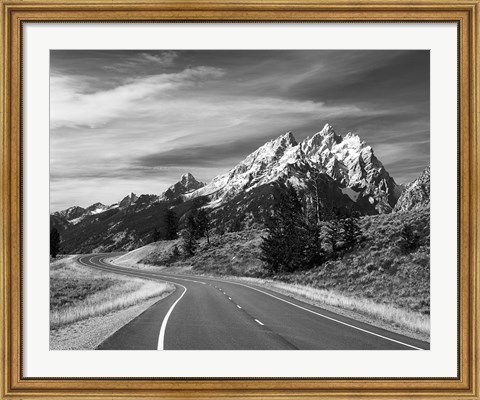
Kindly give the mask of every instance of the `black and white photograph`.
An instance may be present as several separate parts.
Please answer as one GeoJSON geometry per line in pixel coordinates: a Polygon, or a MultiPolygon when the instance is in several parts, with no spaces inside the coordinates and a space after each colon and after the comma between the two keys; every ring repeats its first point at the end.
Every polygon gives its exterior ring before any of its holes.
{"type": "Polygon", "coordinates": [[[106,50],[50,50],[50,315],[49,349],[57,350],[430,350],[430,51],[424,50],[106,50]]]}

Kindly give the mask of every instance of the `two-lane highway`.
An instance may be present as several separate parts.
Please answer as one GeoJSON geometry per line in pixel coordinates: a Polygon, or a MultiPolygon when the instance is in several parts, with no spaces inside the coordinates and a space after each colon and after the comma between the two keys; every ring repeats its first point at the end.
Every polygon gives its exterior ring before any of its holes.
{"type": "Polygon", "coordinates": [[[80,256],[77,260],[83,265],[108,272],[148,279],[166,281],[175,285],[175,292],[155,304],[112,335],[100,345],[98,349],[109,350],[131,349],[188,350],[285,350],[292,349],[315,350],[418,350],[429,349],[429,344],[378,328],[299,301],[259,286],[216,278],[174,275],[163,272],[155,272],[117,266],[107,261],[111,254],[80,256]]]}

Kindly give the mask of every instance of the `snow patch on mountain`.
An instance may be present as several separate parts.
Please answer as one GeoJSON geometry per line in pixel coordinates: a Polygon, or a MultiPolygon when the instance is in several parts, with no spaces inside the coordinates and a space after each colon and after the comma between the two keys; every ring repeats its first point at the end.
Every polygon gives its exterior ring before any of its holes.
{"type": "Polygon", "coordinates": [[[322,130],[298,144],[291,131],[286,133],[260,147],[227,173],[216,177],[208,184],[188,195],[187,199],[202,196],[209,196],[211,200],[210,206],[216,206],[230,200],[242,192],[247,192],[257,187],[281,180],[289,180],[296,188],[305,188],[311,171],[327,175],[337,182],[342,189],[350,189],[345,192],[352,200],[374,209],[380,213],[391,211],[401,193],[398,186],[374,154],[373,150],[355,134],[349,133],[344,137],[336,134],[332,126],[327,123],[322,130]]]}
{"type": "Polygon", "coordinates": [[[191,173],[186,174],[182,175],[180,181],[169,187],[160,197],[161,200],[172,200],[178,197],[192,192],[205,186],[204,182],[197,181],[191,173]]]}

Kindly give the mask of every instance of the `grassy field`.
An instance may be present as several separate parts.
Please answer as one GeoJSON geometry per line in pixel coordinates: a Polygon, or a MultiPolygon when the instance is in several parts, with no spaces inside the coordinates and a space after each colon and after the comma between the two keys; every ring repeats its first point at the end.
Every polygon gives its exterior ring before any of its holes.
{"type": "Polygon", "coordinates": [[[272,277],[267,275],[259,258],[263,231],[254,229],[212,236],[210,245],[201,239],[195,255],[187,259],[172,259],[174,246],[181,247],[180,241],[158,242],[150,245],[150,253],[138,262],[151,265],[188,268],[194,273],[225,276],[260,278],[257,283],[268,282],[269,286],[320,304],[327,304],[352,311],[402,327],[413,332],[429,333],[430,319],[430,252],[429,209],[408,212],[364,217],[359,220],[363,238],[351,251],[341,252],[321,265],[310,270],[289,274],[283,274],[272,277]],[[403,252],[398,245],[402,228],[405,223],[411,225],[421,238],[419,248],[410,253],[403,252]]]}
{"type": "Polygon", "coordinates": [[[67,256],[50,262],[50,328],[54,329],[82,320],[120,310],[130,307],[152,298],[160,296],[172,291],[173,287],[165,283],[144,280],[100,272],[80,265],[76,262],[74,256],[67,256]]]}

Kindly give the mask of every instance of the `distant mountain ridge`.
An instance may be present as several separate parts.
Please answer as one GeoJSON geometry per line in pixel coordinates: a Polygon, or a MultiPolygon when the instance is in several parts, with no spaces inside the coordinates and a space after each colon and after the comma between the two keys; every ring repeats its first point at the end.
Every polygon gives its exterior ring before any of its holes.
{"type": "Polygon", "coordinates": [[[288,186],[293,186],[306,204],[312,204],[314,191],[319,197],[322,209],[348,215],[355,211],[365,215],[386,213],[429,206],[429,171],[405,187],[398,185],[375,155],[373,149],[352,132],[342,137],[336,134],[332,126],[327,123],[322,130],[298,144],[292,132],[288,132],[264,144],[226,173],[218,176],[208,183],[199,182],[191,173],[187,173],[160,195],[137,195],[132,193],[109,207],[98,202],[87,208],[73,207],[51,214],[51,224],[61,230],[65,248],[70,252],[80,252],[130,250],[148,242],[154,228],[161,227],[163,215],[170,209],[174,210],[182,223],[185,215],[193,208],[204,207],[209,213],[213,228],[231,229],[262,224],[272,211],[277,197],[288,186]],[[428,182],[428,191],[424,189],[428,182]]]}

